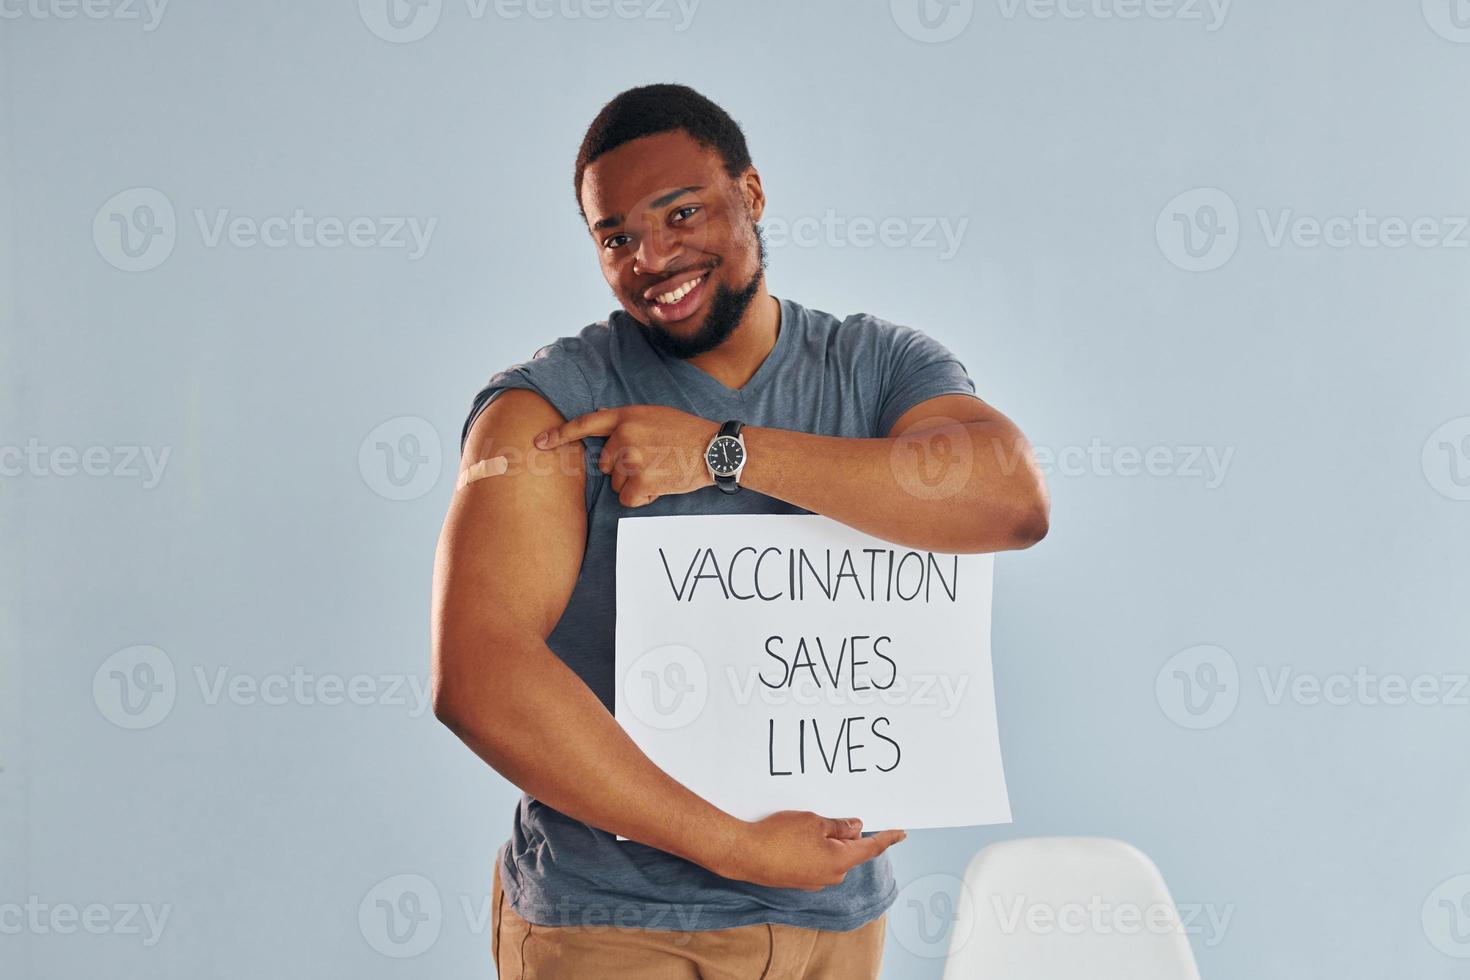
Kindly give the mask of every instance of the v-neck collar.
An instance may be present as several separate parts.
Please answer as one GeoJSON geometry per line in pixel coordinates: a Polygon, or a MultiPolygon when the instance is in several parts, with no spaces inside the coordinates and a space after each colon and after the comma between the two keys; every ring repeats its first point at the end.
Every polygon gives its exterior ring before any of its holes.
{"type": "Polygon", "coordinates": [[[666,354],[651,345],[637,322],[626,324],[629,328],[637,333],[639,342],[674,374],[705,391],[729,399],[739,399],[755,393],[774,375],[790,346],[790,337],[795,328],[797,315],[792,302],[779,297],[772,297],[777,299],[780,317],[777,336],[773,347],[754,373],[743,386],[737,389],[728,387],[706,371],[687,360],[666,354]]]}

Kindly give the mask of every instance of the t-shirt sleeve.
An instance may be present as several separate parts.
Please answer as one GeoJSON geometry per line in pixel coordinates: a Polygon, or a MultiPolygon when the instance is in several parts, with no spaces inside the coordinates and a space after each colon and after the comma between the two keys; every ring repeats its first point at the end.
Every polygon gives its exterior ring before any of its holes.
{"type": "Polygon", "coordinates": [[[563,338],[541,348],[528,361],[517,364],[495,374],[475,396],[462,429],[461,450],[476,419],[501,392],[510,388],[520,388],[535,391],[548,401],[567,420],[594,410],[592,387],[577,360],[578,345],[584,343],[576,338],[563,338]]]}
{"type": "Polygon", "coordinates": [[[976,394],[976,389],[963,364],[941,343],[918,329],[888,324],[890,343],[889,369],[883,383],[879,406],[877,436],[886,437],[899,418],[911,408],[931,398],[947,394],[976,394]]]}
{"type": "MultiPolygon", "coordinates": [[[[585,342],[577,338],[563,338],[539,349],[529,361],[514,365],[494,375],[474,397],[461,434],[461,453],[473,424],[486,407],[506,389],[519,388],[535,391],[544,398],[567,420],[594,410],[596,396],[579,361],[585,342]]],[[[584,503],[591,509],[597,486],[596,476],[600,476],[590,439],[583,439],[583,461],[587,476],[584,503]]]]}

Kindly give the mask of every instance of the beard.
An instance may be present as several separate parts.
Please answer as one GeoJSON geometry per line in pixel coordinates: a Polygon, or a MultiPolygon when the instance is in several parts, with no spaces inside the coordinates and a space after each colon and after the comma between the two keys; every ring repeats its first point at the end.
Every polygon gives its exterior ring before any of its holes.
{"type": "Polygon", "coordinates": [[[634,318],[642,327],[651,346],[666,355],[686,360],[716,348],[725,342],[738,327],[759,289],[767,263],[766,245],[761,227],[753,222],[758,248],[759,264],[755,273],[743,287],[734,290],[722,283],[717,286],[703,324],[696,332],[687,337],[676,335],[657,323],[645,323],[634,318]]]}

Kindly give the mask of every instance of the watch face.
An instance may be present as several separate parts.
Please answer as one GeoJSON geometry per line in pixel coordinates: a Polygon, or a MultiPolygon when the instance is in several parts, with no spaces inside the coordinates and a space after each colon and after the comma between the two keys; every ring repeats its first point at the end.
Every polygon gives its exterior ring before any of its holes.
{"type": "Polygon", "coordinates": [[[737,437],[723,436],[716,439],[708,448],[706,459],[711,469],[717,474],[723,476],[733,475],[740,467],[744,461],[744,450],[737,437]]]}

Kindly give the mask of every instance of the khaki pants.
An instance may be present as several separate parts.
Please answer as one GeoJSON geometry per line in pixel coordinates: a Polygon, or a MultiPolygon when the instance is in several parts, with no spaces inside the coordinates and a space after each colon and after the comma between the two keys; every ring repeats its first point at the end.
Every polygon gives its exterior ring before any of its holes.
{"type": "Polygon", "coordinates": [[[492,892],[492,950],[500,980],[876,980],[879,973],[886,923],[886,915],[848,932],[825,931],[778,924],[762,924],[708,931],[680,931],[592,926],[548,927],[530,924],[516,913],[502,891],[497,860],[492,892]]]}

